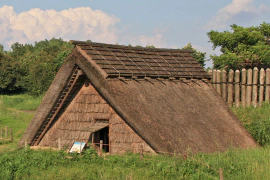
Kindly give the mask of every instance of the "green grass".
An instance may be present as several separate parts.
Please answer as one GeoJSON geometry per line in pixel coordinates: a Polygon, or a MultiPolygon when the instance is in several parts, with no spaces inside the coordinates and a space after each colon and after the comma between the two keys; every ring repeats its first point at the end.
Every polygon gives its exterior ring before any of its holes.
{"type": "Polygon", "coordinates": [[[244,125],[258,143],[263,146],[268,145],[270,145],[270,103],[264,103],[262,107],[258,108],[251,107],[243,108],[233,108],[234,113],[236,114],[238,118],[244,125]]]}
{"type": "Polygon", "coordinates": [[[0,143],[0,153],[16,149],[18,140],[21,138],[24,132],[32,118],[34,114],[34,110],[36,110],[40,103],[42,97],[33,97],[25,94],[22,94],[18,95],[11,95],[13,96],[5,95],[0,95],[0,129],[5,129],[6,126],[12,129],[14,141],[10,141],[9,143],[5,143],[4,145],[0,143]]]}
{"type": "Polygon", "coordinates": [[[58,152],[54,151],[35,151],[27,149],[16,150],[8,153],[0,154],[0,179],[134,179],[142,180],[146,179],[219,179],[219,169],[222,168],[223,174],[225,179],[264,179],[266,180],[270,178],[270,147],[256,149],[244,150],[231,149],[224,153],[206,154],[198,154],[195,156],[191,156],[185,160],[180,156],[175,157],[160,155],[146,155],[142,161],[138,154],[129,154],[122,156],[116,156],[98,157],[93,150],[89,149],[82,156],[75,154],[67,154],[62,151],[58,152]]]}
{"type": "Polygon", "coordinates": [[[24,94],[15,96],[0,95],[0,128],[9,127],[13,129],[14,135],[14,140],[0,140],[0,179],[133,179],[219,179],[219,168],[223,169],[224,179],[270,179],[270,134],[270,103],[266,103],[260,108],[255,108],[251,107],[245,108],[233,108],[234,112],[258,142],[264,146],[261,148],[242,150],[243,149],[231,149],[223,153],[201,154],[194,156],[190,156],[187,160],[183,160],[182,156],[173,157],[161,155],[146,156],[142,161],[137,154],[129,154],[122,156],[108,156],[104,158],[98,157],[93,150],[89,149],[81,156],[74,154],[67,154],[63,152],[45,151],[35,151],[27,149],[17,149],[17,143],[34,115],[32,111],[37,109],[42,97],[35,98],[24,94]]]}

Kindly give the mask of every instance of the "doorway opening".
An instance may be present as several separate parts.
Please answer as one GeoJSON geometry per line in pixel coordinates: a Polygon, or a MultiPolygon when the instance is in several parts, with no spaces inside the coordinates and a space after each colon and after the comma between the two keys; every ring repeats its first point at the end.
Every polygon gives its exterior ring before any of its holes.
{"type": "Polygon", "coordinates": [[[108,152],[109,152],[110,149],[109,144],[109,128],[108,126],[106,127],[101,129],[95,132],[94,132],[91,134],[92,138],[92,143],[96,146],[94,147],[99,148],[100,141],[103,140],[103,151],[108,152]]]}

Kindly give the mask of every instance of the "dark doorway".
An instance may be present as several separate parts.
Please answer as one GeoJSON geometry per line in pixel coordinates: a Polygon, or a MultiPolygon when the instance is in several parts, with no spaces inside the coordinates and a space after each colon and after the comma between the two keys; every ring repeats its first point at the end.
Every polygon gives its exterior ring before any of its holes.
{"type": "Polygon", "coordinates": [[[109,128],[108,126],[104,128],[99,130],[100,131],[97,131],[93,133],[92,134],[92,143],[96,145],[98,147],[99,147],[100,141],[101,140],[103,140],[103,149],[105,152],[109,152],[109,128]]]}

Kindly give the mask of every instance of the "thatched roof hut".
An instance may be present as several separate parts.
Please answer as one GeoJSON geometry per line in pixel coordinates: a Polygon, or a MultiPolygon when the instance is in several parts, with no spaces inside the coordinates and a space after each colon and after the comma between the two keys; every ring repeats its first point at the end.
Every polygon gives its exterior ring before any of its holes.
{"type": "Polygon", "coordinates": [[[255,147],[256,143],[211,85],[209,81],[210,77],[191,55],[189,50],[147,48],[143,48],[78,41],[72,41],[76,46],[73,51],[65,61],[43,99],[40,106],[18,145],[23,146],[25,141],[32,146],[43,146],[58,147],[58,138],[61,138],[61,146],[70,146],[76,141],[98,143],[102,139],[106,145],[104,149],[114,154],[129,152],[138,152],[140,148],[147,152],[184,152],[188,150],[195,152],[207,152],[223,151],[231,147],[255,147]]]}

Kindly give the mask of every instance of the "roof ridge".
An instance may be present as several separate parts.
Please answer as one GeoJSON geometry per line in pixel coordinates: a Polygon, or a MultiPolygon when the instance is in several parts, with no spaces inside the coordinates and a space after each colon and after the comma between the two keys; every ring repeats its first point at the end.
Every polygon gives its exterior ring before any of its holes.
{"type": "Polygon", "coordinates": [[[91,45],[92,46],[97,46],[111,48],[120,48],[133,49],[147,51],[175,51],[189,53],[195,52],[192,50],[183,49],[163,48],[153,48],[143,47],[139,47],[128,45],[121,45],[115,44],[101,43],[89,41],[82,41],[74,40],[70,40],[69,42],[74,45],[83,46],[91,45]]]}

